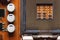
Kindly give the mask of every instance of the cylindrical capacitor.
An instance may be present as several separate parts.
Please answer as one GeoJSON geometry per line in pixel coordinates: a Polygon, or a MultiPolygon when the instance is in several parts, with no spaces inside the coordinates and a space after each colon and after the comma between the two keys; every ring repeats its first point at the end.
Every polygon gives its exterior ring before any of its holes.
{"type": "Polygon", "coordinates": [[[7,19],[8,22],[14,22],[15,20],[15,16],[12,14],[8,14],[7,19]]]}
{"type": "Polygon", "coordinates": [[[9,12],[13,12],[15,9],[15,5],[13,3],[9,3],[7,6],[7,9],[9,12]]]}
{"type": "Polygon", "coordinates": [[[13,33],[15,30],[15,26],[13,24],[9,24],[7,27],[7,30],[9,33],[13,33]]]}

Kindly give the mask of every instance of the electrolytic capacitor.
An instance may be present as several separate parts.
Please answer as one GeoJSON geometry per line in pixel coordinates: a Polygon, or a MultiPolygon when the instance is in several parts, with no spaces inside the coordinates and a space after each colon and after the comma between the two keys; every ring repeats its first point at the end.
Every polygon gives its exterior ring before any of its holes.
{"type": "Polygon", "coordinates": [[[15,5],[13,3],[9,3],[7,6],[7,9],[9,12],[13,12],[15,9],[15,5]]]}
{"type": "Polygon", "coordinates": [[[15,20],[15,16],[12,14],[8,14],[7,19],[8,22],[14,22],[15,20]]]}
{"type": "Polygon", "coordinates": [[[9,24],[7,27],[7,30],[9,33],[13,33],[15,30],[15,26],[13,24],[9,24]]]}

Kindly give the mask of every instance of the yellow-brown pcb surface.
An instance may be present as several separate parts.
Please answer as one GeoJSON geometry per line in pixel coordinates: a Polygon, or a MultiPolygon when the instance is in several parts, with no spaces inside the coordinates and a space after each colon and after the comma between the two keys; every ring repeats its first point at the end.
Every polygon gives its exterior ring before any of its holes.
{"type": "MultiPolygon", "coordinates": [[[[20,40],[20,0],[11,0],[12,4],[13,2],[16,8],[13,14],[15,15],[15,19],[14,24],[16,29],[14,33],[12,34],[10,34],[6,31],[0,31],[0,40],[16,40],[20,40]],[[1,38],[2,38],[3,39],[1,39],[1,38]]],[[[4,24],[3,28],[7,28],[8,24],[7,18],[8,12],[6,8],[8,6],[1,5],[0,3],[0,8],[6,9],[6,11],[5,15],[2,19],[1,21],[0,19],[0,22],[4,23],[4,24]]]]}

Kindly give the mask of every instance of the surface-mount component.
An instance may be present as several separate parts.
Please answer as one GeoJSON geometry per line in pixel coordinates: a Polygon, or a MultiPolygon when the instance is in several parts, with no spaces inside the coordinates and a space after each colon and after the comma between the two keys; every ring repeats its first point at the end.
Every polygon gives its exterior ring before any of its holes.
{"type": "Polygon", "coordinates": [[[0,17],[4,17],[5,13],[5,9],[0,9],[0,17]]]}
{"type": "Polygon", "coordinates": [[[0,23],[0,30],[2,30],[3,25],[4,24],[0,23]]]}

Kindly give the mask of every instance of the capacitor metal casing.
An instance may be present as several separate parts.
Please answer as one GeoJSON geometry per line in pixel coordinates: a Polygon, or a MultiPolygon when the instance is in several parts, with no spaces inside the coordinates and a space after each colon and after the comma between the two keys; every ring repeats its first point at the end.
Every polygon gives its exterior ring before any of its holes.
{"type": "Polygon", "coordinates": [[[15,30],[15,26],[13,24],[9,24],[7,27],[7,30],[9,33],[13,33],[15,30]]]}
{"type": "Polygon", "coordinates": [[[15,17],[14,14],[8,14],[7,19],[8,22],[14,22],[15,21],[15,17]]]}
{"type": "Polygon", "coordinates": [[[15,9],[15,5],[13,3],[9,3],[7,6],[7,9],[9,12],[13,12],[15,9]]]}

